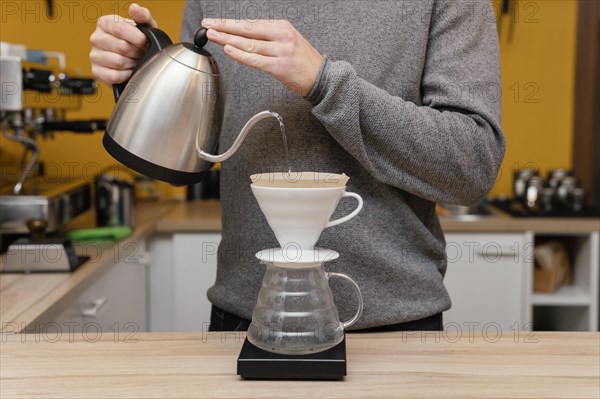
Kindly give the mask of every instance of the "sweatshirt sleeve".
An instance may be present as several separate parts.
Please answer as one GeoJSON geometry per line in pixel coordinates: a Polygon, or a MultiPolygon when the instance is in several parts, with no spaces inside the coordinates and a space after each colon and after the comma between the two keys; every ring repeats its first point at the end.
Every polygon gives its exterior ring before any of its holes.
{"type": "Polygon", "coordinates": [[[182,42],[193,42],[193,38],[195,33],[201,26],[201,22],[203,17],[202,6],[201,1],[195,0],[186,0],[184,7],[181,30],[180,34],[180,38],[182,42]]]}
{"type": "MultiPolygon", "coordinates": [[[[325,59],[313,88],[307,97],[312,106],[312,113],[324,126],[332,137],[366,169],[377,180],[433,202],[468,205],[476,202],[492,188],[504,155],[505,143],[500,124],[500,87],[499,54],[495,22],[487,19],[482,12],[457,13],[451,4],[452,0],[436,1],[431,17],[429,38],[421,84],[421,104],[416,104],[393,95],[361,78],[348,62],[325,59]]],[[[491,2],[487,1],[488,12],[493,15],[491,2]]]]}

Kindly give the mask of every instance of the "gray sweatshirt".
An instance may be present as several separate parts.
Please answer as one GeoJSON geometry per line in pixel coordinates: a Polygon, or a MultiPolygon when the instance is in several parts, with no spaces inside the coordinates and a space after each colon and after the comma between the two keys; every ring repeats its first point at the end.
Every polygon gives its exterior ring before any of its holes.
{"type": "MultiPolygon", "coordinates": [[[[218,62],[226,93],[224,122],[220,144],[221,152],[230,147],[246,120],[266,108],[282,115],[286,125],[292,170],[343,173],[351,177],[346,190],[360,194],[364,200],[363,212],[347,223],[325,230],[316,246],[338,250],[340,259],[326,264],[326,270],[346,273],[358,282],[364,297],[364,314],[354,328],[363,328],[415,320],[450,309],[451,301],[442,281],[447,267],[444,236],[435,212],[435,203],[474,204],[493,186],[506,147],[500,125],[500,85],[498,47],[494,15],[490,1],[423,0],[253,1],[186,1],[181,40],[190,42],[202,18],[288,19],[309,42],[326,57],[312,92],[304,99],[264,73],[240,65],[229,59],[220,46],[210,43],[206,46],[218,62]]],[[[279,246],[250,190],[250,174],[287,171],[281,138],[275,119],[259,123],[236,155],[221,165],[221,197],[223,213],[222,240],[219,247],[217,279],[208,292],[209,301],[227,311],[250,320],[265,269],[253,255],[259,250],[279,246]]],[[[351,286],[334,278],[330,282],[342,320],[355,313],[356,301],[351,286]]],[[[356,208],[354,199],[342,200],[333,218],[343,216],[356,208]]]]}

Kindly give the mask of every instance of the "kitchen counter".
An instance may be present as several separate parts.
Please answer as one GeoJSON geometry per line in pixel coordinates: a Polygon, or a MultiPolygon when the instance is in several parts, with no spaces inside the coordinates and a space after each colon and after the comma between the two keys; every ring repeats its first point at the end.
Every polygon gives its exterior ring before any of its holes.
{"type": "MultiPolygon", "coordinates": [[[[500,211],[494,211],[491,216],[475,218],[468,220],[446,217],[439,217],[444,232],[520,232],[531,231],[537,233],[585,233],[600,231],[600,220],[592,218],[517,218],[511,217],[500,211]]],[[[212,232],[221,230],[220,214],[221,210],[220,203],[214,200],[206,201],[182,202],[176,205],[174,209],[163,217],[157,224],[156,231],[164,233],[187,232],[212,232]]]]}
{"type": "MultiPolygon", "coordinates": [[[[110,264],[114,262],[115,254],[131,252],[126,246],[133,241],[140,239],[152,233],[158,220],[174,208],[178,202],[170,201],[143,203],[137,206],[135,213],[136,227],[132,230],[132,235],[115,244],[88,244],[76,245],[76,252],[81,253],[82,247],[92,258],[72,273],[2,274],[0,274],[0,321],[1,331],[9,331],[22,330],[56,303],[73,291],[110,264]]],[[[71,228],[81,228],[94,226],[93,213],[89,212],[72,222],[71,228]]]]}
{"type": "Polygon", "coordinates": [[[451,218],[439,217],[443,231],[447,233],[476,232],[484,233],[521,232],[530,231],[536,233],[588,233],[600,231],[600,219],[588,218],[572,218],[520,217],[518,218],[505,215],[501,216],[494,216],[477,218],[473,220],[463,220],[451,218]]]}
{"type": "Polygon", "coordinates": [[[0,396],[4,398],[143,398],[293,398],[297,397],[360,398],[598,398],[600,394],[599,333],[522,333],[505,332],[501,337],[463,331],[461,336],[453,332],[440,333],[408,332],[357,334],[347,334],[348,376],[342,381],[246,381],[236,375],[236,361],[245,333],[142,333],[129,337],[122,333],[116,338],[112,332],[104,332],[101,337],[63,334],[59,339],[54,335],[45,337],[32,335],[3,335],[1,345],[0,396]]]}
{"type": "Polygon", "coordinates": [[[178,203],[171,211],[166,214],[157,222],[155,230],[159,233],[211,232],[220,232],[222,228],[221,221],[221,205],[219,200],[205,200],[204,201],[182,202],[178,203]]]}
{"type": "MultiPolygon", "coordinates": [[[[30,323],[112,261],[115,253],[120,248],[113,244],[99,246],[102,250],[100,256],[88,262],[73,273],[23,274],[0,274],[0,320],[2,331],[6,331],[7,322],[11,324],[9,331],[14,331],[16,322],[20,331],[30,323]]],[[[215,200],[183,202],[178,201],[141,203],[136,209],[136,217],[137,225],[131,236],[117,244],[122,246],[137,239],[154,233],[221,232],[221,203],[215,200]]],[[[600,230],[600,222],[595,219],[560,219],[540,218],[519,219],[498,215],[470,221],[441,218],[442,227],[445,232],[512,232],[527,231],[555,233],[582,233],[600,230]]],[[[90,227],[93,222],[91,212],[85,217],[75,220],[71,228],[90,227]]]]}
{"type": "MultiPolygon", "coordinates": [[[[214,200],[207,201],[181,202],[177,201],[140,203],[135,212],[137,224],[131,236],[117,244],[98,246],[101,250],[99,255],[72,273],[25,274],[0,274],[0,325],[2,331],[22,330],[28,325],[58,302],[114,261],[115,251],[128,251],[121,248],[131,242],[155,233],[164,234],[194,232],[221,232],[221,202],[214,200]]],[[[530,231],[542,233],[583,233],[600,230],[600,221],[592,219],[513,218],[496,214],[495,216],[467,221],[441,217],[441,223],[445,232],[509,232],[530,231]]],[[[74,221],[73,228],[88,227],[93,223],[91,213],[85,217],[74,221]]]]}

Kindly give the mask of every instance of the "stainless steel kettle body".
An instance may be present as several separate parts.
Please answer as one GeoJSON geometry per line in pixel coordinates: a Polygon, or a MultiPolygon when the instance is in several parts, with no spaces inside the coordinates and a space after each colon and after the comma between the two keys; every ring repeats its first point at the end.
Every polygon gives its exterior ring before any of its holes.
{"type": "Polygon", "coordinates": [[[173,44],[166,34],[158,29],[145,26],[137,26],[150,41],[150,49],[133,72],[129,81],[113,87],[117,103],[109,121],[103,140],[104,147],[116,159],[128,167],[147,176],[176,185],[187,185],[201,181],[213,163],[226,160],[237,150],[254,124],[267,117],[281,117],[269,111],[264,111],[250,119],[230,149],[220,156],[211,155],[217,148],[221,127],[223,111],[219,71],[215,60],[203,47],[207,41],[205,28],[197,32],[193,43],[173,44]]]}

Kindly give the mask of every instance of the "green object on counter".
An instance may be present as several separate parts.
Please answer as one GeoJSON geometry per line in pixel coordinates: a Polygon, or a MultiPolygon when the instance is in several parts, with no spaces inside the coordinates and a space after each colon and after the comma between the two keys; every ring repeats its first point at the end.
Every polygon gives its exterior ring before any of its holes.
{"type": "Polygon", "coordinates": [[[103,227],[84,229],[73,230],[67,233],[70,239],[75,242],[96,242],[107,243],[117,241],[127,237],[132,234],[132,229],[127,226],[117,226],[113,227],[103,227]]]}

